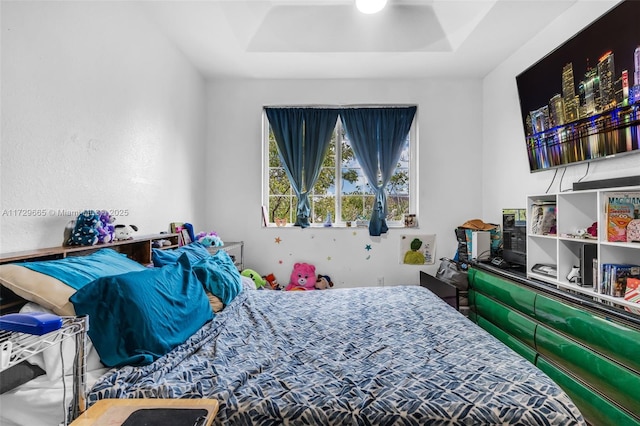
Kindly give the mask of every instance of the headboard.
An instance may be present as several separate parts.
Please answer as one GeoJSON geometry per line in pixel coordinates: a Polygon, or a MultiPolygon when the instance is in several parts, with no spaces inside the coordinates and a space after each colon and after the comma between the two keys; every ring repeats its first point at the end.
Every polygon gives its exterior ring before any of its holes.
{"type": "Polygon", "coordinates": [[[0,314],[16,312],[27,302],[24,298],[18,295],[5,286],[3,281],[1,265],[37,261],[61,259],[73,256],[86,256],[104,248],[110,248],[143,265],[152,265],[152,248],[171,249],[178,247],[181,243],[180,233],[162,233],[152,235],[137,237],[128,240],[124,240],[90,246],[62,246],[1,254],[0,259],[0,314]],[[164,240],[168,241],[168,244],[159,244],[164,240]]]}

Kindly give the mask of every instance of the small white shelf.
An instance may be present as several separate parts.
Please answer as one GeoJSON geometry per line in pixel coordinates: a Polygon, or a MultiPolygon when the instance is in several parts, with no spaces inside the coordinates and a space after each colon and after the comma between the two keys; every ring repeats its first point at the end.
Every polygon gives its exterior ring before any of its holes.
{"type": "MultiPolygon", "coordinates": [[[[532,234],[530,221],[527,225],[527,277],[554,285],[560,289],[571,291],[590,297],[595,301],[629,309],[635,313],[640,312],[640,304],[627,301],[623,298],[597,293],[592,286],[582,286],[567,281],[566,277],[573,267],[581,263],[581,253],[587,245],[595,246],[599,266],[594,279],[594,285],[602,280],[602,265],[608,263],[621,263],[640,264],[640,243],[630,242],[607,242],[606,223],[606,207],[608,194],[616,193],[640,192],[640,186],[617,188],[606,188],[590,190],[565,192],[554,194],[533,195],[527,196],[527,219],[530,220],[533,207],[541,202],[556,203],[556,234],[542,235],[532,234]],[[556,264],[557,278],[533,272],[532,268],[537,264],[556,264]],[[577,236],[580,230],[590,227],[597,222],[598,238],[585,238],[577,236]]],[[[582,265],[586,268],[593,265],[582,265]]]]}
{"type": "Polygon", "coordinates": [[[549,283],[555,283],[557,280],[555,278],[551,277],[548,275],[532,272],[531,272],[527,275],[531,278],[533,278],[549,283]]]}
{"type": "Polygon", "coordinates": [[[635,260],[640,263],[640,243],[632,242],[610,242],[604,241],[599,243],[602,246],[607,246],[612,247],[633,249],[638,250],[638,258],[635,260]]]}
{"type": "Polygon", "coordinates": [[[528,237],[535,239],[539,239],[544,240],[544,239],[553,240],[555,241],[558,238],[556,234],[546,234],[542,235],[532,234],[528,234],[528,237]]]}
{"type": "Polygon", "coordinates": [[[74,337],[80,333],[84,333],[85,329],[85,320],[81,317],[62,317],[63,321],[63,326],[59,329],[43,335],[38,335],[0,330],[0,344],[8,340],[12,345],[11,355],[8,365],[4,368],[0,368],[1,372],[26,360],[35,355],[67,339],[74,337]]]}
{"type": "Polygon", "coordinates": [[[566,241],[579,243],[584,244],[594,244],[594,245],[598,244],[598,240],[596,239],[587,238],[567,237],[561,236],[557,238],[561,241],[566,241]]]}
{"type": "Polygon", "coordinates": [[[240,271],[244,270],[244,244],[243,240],[238,242],[225,242],[223,246],[213,246],[207,247],[209,253],[214,254],[220,250],[226,251],[232,258],[236,267],[240,271]]]}
{"type": "Polygon", "coordinates": [[[599,301],[607,301],[612,303],[615,305],[632,308],[638,312],[640,309],[640,305],[636,303],[627,301],[623,298],[610,296],[609,295],[601,294],[596,292],[593,287],[586,287],[580,286],[576,284],[566,282],[558,281],[557,284],[558,287],[577,292],[585,295],[590,296],[599,301]]]}
{"type": "Polygon", "coordinates": [[[88,316],[82,317],[62,317],[63,323],[62,328],[43,335],[38,335],[0,330],[0,343],[11,342],[11,354],[8,364],[0,370],[3,371],[16,365],[49,348],[59,344],[67,339],[75,338],[76,350],[74,362],[73,379],[74,400],[69,408],[69,423],[86,410],[86,333],[88,329],[88,316]]]}

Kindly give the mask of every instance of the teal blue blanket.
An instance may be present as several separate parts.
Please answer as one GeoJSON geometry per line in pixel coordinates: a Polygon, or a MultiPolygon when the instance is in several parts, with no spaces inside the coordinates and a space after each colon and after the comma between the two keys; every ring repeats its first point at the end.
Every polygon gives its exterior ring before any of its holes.
{"type": "Polygon", "coordinates": [[[103,248],[87,256],[67,257],[63,259],[23,263],[19,265],[55,278],[77,290],[100,277],[121,274],[128,272],[139,271],[147,269],[142,265],[132,260],[110,248],[103,248]]]}
{"type": "Polygon", "coordinates": [[[128,365],[146,365],[156,360],[184,341],[214,316],[202,285],[193,272],[187,255],[183,254],[177,262],[164,267],[99,278],[76,292],[70,299],[78,315],[88,315],[90,320],[89,335],[103,363],[110,367],[128,365]]]}

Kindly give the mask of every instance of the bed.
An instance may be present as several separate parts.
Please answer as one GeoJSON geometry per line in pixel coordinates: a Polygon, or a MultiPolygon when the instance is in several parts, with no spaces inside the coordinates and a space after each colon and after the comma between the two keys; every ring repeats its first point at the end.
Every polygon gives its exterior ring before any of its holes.
{"type": "MultiPolygon", "coordinates": [[[[541,371],[459,313],[428,290],[418,286],[377,287],[288,292],[256,290],[249,281],[240,279],[240,287],[209,320],[204,321],[183,341],[162,354],[154,353],[150,358],[135,356],[132,362],[102,370],[92,381],[86,397],[89,405],[103,398],[213,398],[221,402],[215,425],[311,424],[334,425],[456,424],[585,425],[581,414],[567,395],[541,371]]],[[[2,396],[1,404],[13,401],[27,383],[2,396]]],[[[191,297],[186,310],[193,305],[195,313],[202,308],[202,300],[191,297]]],[[[155,318],[148,330],[163,329],[168,326],[155,318]]],[[[106,281],[105,287],[113,287],[113,277],[103,277],[91,283],[106,281]]],[[[81,289],[71,297],[82,310],[81,289]]],[[[200,281],[213,279],[210,274],[194,274],[200,281]]],[[[172,323],[173,311],[166,311],[164,322],[172,323]]],[[[175,313],[177,324],[183,324],[183,313],[175,313]]],[[[122,274],[134,276],[149,273],[139,271],[122,274]]],[[[95,349],[99,344],[94,337],[90,335],[95,349]]],[[[87,298],[95,297],[95,293],[88,291],[87,298]]],[[[223,274],[234,275],[229,269],[223,274]]]]}

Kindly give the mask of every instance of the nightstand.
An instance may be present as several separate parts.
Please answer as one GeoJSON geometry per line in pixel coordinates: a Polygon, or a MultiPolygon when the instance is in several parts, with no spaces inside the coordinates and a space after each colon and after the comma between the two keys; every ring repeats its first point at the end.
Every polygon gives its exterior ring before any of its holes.
{"type": "Polygon", "coordinates": [[[459,292],[458,288],[420,270],[420,286],[424,287],[428,289],[447,303],[457,310],[459,309],[459,292]]]}

